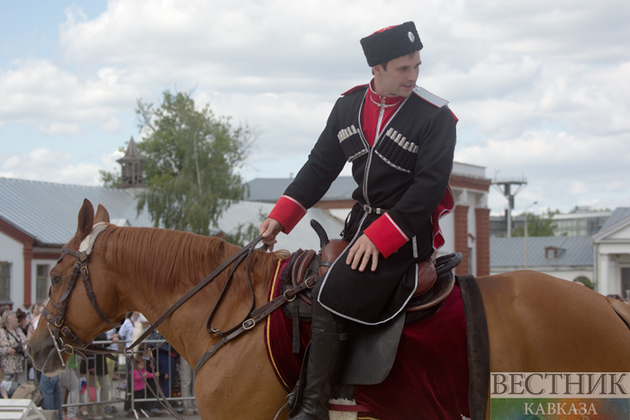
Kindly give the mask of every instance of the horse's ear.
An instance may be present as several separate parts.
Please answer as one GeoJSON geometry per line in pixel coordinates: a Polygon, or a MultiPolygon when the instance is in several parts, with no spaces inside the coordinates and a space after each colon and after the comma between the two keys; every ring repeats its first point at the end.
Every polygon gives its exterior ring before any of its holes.
{"type": "Polygon", "coordinates": [[[94,220],[94,210],[92,205],[90,201],[85,198],[83,204],[79,212],[78,219],[78,227],[75,236],[82,240],[92,231],[94,220]]]}
{"type": "Polygon", "coordinates": [[[94,222],[97,223],[104,222],[109,223],[110,221],[110,217],[108,212],[105,208],[105,207],[100,204],[97,207],[96,216],[95,214],[94,222]]]}

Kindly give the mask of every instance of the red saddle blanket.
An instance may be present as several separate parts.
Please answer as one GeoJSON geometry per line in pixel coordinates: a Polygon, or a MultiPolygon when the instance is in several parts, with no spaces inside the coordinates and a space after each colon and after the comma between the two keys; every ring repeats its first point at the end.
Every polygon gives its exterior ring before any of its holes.
{"type": "MultiPolygon", "coordinates": [[[[368,408],[368,412],[359,413],[359,419],[370,420],[402,420],[419,419],[430,420],[461,419],[470,417],[468,389],[469,379],[465,317],[460,288],[457,284],[438,312],[428,318],[406,326],[403,331],[395,362],[389,375],[382,384],[367,386],[355,386],[355,401],[368,408]]],[[[280,381],[287,390],[291,390],[297,381],[305,349],[309,339],[310,323],[300,323],[301,342],[299,355],[292,354],[292,320],[284,314],[282,310],[277,310],[268,317],[265,326],[265,342],[269,359],[280,381]]],[[[271,284],[269,299],[278,296],[281,290],[280,273],[289,260],[279,261],[275,276],[271,284]]]]}

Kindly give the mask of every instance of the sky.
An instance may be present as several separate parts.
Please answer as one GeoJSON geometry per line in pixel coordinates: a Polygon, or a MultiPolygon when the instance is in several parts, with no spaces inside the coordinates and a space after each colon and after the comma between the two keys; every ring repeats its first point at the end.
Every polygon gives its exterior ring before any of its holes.
{"type": "MultiPolygon", "coordinates": [[[[414,20],[424,46],[418,84],[446,100],[459,119],[455,161],[484,167],[487,179],[527,179],[527,186],[517,193],[514,210],[541,213],[549,209],[567,212],[579,205],[601,210],[630,206],[630,11],[628,0],[531,0],[524,2],[489,0],[321,0],[317,1],[247,0],[232,2],[213,0],[113,0],[107,1],[25,0],[3,3],[0,18],[0,177],[100,186],[99,170],[118,171],[119,150],[132,138],[141,141],[136,112],[138,101],[160,105],[163,91],[191,93],[198,107],[208,104],[216,115],[230,117],[232,125],[253,128],[256,140],[240,172],[244,179],[288,177],[297,174],[323,127],[336,98],[351,87],[369,82],[371,75],[358,40],[383,27],[414,20]]],[[[493,214],[503,213],[508,203],[496,187],[491,187],[488,204],[493,214]]]]}

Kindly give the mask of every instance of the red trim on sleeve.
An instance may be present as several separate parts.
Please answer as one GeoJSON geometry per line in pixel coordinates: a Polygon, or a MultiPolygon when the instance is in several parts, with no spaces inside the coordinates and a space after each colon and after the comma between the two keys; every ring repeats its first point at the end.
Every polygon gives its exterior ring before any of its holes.
{"type": "Polygon", "coordinates": [[[409,239],[387,213],[385,214],[372,223],[364,232],[366,235],[374,244],[385,258],[387,258],[406,243],[409,239]]]}
{"type": "Polygon", "coordinates": [[[440,248],[444,245],[445,241],[441,230],[439,226],[439,219],[450,213],[454,210],[455,206],[454,195],[451,190],[450,186],[448,186],[444,196],[440,203],[433,213],[431,217],[431,221],[433,226],[433,248],[436,250],[440,248]]]}
{"type": "Polygon", "coordinates": [[[272,218],[279,222],[283,227],[283,232],[289,234],[298,223],[302,219],[308,210],[296,200],[288,195],[282,195],[272,210],[268,217],[272,218]]]}

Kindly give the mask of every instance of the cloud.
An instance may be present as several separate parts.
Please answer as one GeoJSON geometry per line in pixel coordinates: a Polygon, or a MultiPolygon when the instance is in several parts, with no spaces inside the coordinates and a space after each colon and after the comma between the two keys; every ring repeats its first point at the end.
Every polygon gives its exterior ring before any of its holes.
{"type": "Polygon", "coordinates": [[[68,124],[54,123],[50,125],[45,127],[40,127],[40,130],[45,134],[49,136],[60,135],[77,135],[81,134],[81,130],[78,124],[68,124]]]}
{"type": "Polygon", "coordinates": [[[2,167],[4,169],[10,169],[15,168],[19,166],[20,160],[19,158],[15,156],[11,156],[3,162],[2,167]]]}
{"type": "Polygon", "coordinates": [[[7,157],[2,163],[1,168],[10,170],[1,172],[0,176],[12,177],[33,180],[42,180],[61,183],[89,185],[94,185],[98,180],[98,173],[100,165],[82,162],[76,163],[72,163],[72,154],[52,150],[45,148],[38,148],[30,152],[19,155],[15,155],[7,157]]]}
{"type": "MultiPolygon", "coordinates": [[[[370,77],[358,40],[379,28],[414,19],[424,44],[419,84],[449,101],[459,120],[456,160],[486,167],[489,178],[499,169],[504,176],[526,176],[530,182],[517,199],[517,203],[534,202],[567,210],[577,203],[627,202],[630,192],[624,181],[630,161],[630,98],[630,43],[630,6],[626,0],[572,0],[513,2],[478,0],[426,0],[420,7],[416,0],[370,1],[331,0],[297,2],[285,0],[247,0],[240,2],[110,0],[103,12],[90,19],[77,6],[69,7],[59,29],[58,57],[14,60],[0,68],[0,127],[20,124],[57,139],[78,138],[86,148],[100,146],[87,159],[88,152],[65,152],[55,157],[69,169],[43,162],[60,177],[72,172],[86,180],[96,174],[91,166],[116,165],[103,149],[105,141],[110,154],[135,133],[130,122],[137,99],[160,104],[163,89],[191,91],[198,105],[210,104],[216,115],[230,115],[235,125],[246,124],[258,131],[258,140],[243,171],[261,176],[295,173],[316,140],[338,95],[353,86],[368,81],[370,77]]],[[[14,158],[25,159],[25,154],[14,153],[2,163],[2,170],[15,172],[14,158]]],[[[493,210],[504,208],[504,199],[493,190],[489,202],[493,210]]],[[[31,174],[50,173],[31,166],[31,174]]],[[[43,141],[49,153],[58,153],[43,141]]]]}
{"type": "Polygon", "coordinates": [[[122,126],[120,120],[115,116],[111,116],[109,120],[106,123],[102,124],[102,127],[105,132],[110,133],[120,133],[122,128],[122,126]]]}
{"type": "Polygon", "coordinates": [[[69,122],[104,123],[111,120],[112,114],[124,110],[131,111],[138,95],[138,89],[119,80],[120,72],[110,69],[100,69],[95,75],[83,78],[72,72],[58,67],[48,60],[30,59],[26,60],[14,60],[7,70],[0,69],[0,89],[3,99],[0,103],[0,122],[5,123],[43,121],[50,125],[54,124],[63,125],[69,122]]]}

